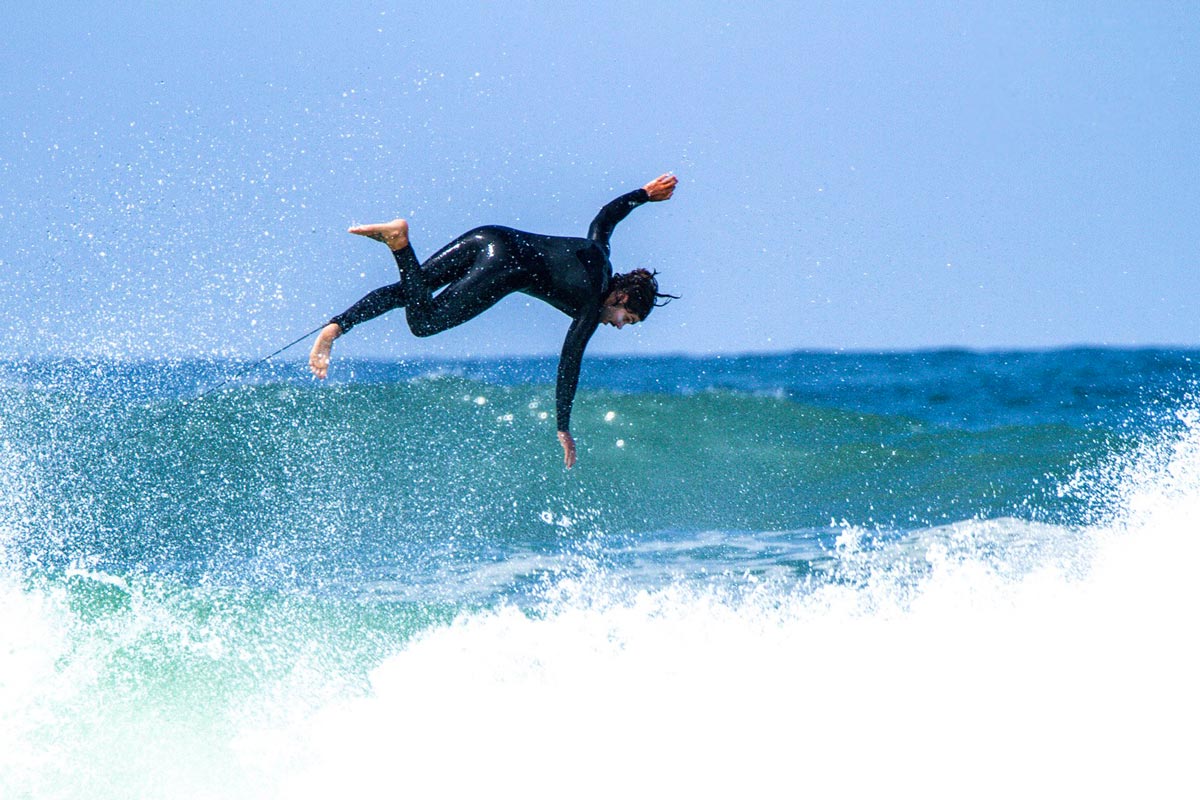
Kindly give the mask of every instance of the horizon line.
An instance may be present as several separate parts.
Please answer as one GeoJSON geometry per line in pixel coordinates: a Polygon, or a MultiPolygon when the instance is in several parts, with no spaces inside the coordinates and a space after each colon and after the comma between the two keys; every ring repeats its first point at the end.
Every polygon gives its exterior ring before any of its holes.
{"type": "MultiPolygon", "coordinates": [[[[794,355],[833,356],[878,356],[958,353],[971,355],[1042,354],[1083,351],[1142,352],[1200,352],[1200,344],[1111,344],[1076,343],[1057,345],[1025,346],[986,346],[934,345],[905,348],[882,348],[856,347],[834,348],[798,348],[783,350],[716,351],[703,353],[680,351],[629,354],[597,353],[587,356],[587,360],[730,359],[784,357],[794,355]]],[[[259,355],[203,354],[143,356],[135,357],[97,355],[53,354],[32,355],[21,358],[0,357],[0,364],[15,364],[49,361],[144,363],[179,361],[246,361],[261,360],[259,355]]],[[[515,354],[380,356],[342,356],[339,361],[390,363],[419,362],[491,362],[522,360],[549,360],[559,358],[557,353],[522,353],[515,354]]],[[[304,358],[280,355],[270,359],[275,363],[303,362],[304,358]]]]}

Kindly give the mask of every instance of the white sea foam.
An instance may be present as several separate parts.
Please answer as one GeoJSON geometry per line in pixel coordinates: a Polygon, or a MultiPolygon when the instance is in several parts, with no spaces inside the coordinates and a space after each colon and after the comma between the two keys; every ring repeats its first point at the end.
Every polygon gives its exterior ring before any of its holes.
{"type": "MultiPolygon", "coordinates": [[[[328,705],[297,729],[244,732],[241,752],[262,767],[289,764],[280,793],[308,797],[381,791],[409,797],[519,792],[526,797],[739,796],[758,791],[801,796],[1085,796],[1102,791],[1122,796],[1185,796],[1193,793],[1198,661],[1192,642],[1197,606],[1195,520],[1200,518],[1200,435],[1193,421],[1185,434],[1143,454],[1126,471],[1111,519],[1090,529],[1057,533],[1084,545],[1012,569],[995,552],[974,555],[961,544],[977,537],[993,542],[995,522],[964,523],[929,539],[929,570],[914,583],[883,569],[863,582],[831,583],[815,591],[787,590],[769,582],[740,592],[679,586],[623,594],[603,580],[563,582],[540,616],[509,608],[466,616],[417,640],[373,672],[371,696],[328,705]]],[[[1045,538],[1048,528],[1010,520],[1002,525],[1013,540],[1045,538]]]]}
{"type": "Polygon", "coordinates": [[[298,658],[285,676],[239,694],[235,709],[186,709],[162,691],[147,694],[135,672],[113,682],[111,667],[146,643],[169,640],[197,661],[241,658],[220,644],[221,628],[194,624],[126,580],[81,567],[72,580],[130,595],[130,612],[109,626],[78,621],[65,587],[32,589],[0,570],[0,795],[46,797],[265,797],[522,795],[526,797],[691,796],[982,796],[1193,795],[1198,661],[1193,651],[1200,502],[1200,427],[1190,418],[1184,433],[1148,449],[1123,469],[1104,521],[1086,529],[1067,529],[1010,519],[966,522],[920,533],[899,547],[905,558],[878,559],[846,528],[839,557],[851,580],[802,587],[771,579],[709,586],[692,581],[647,590],[605,571],[558,582],[535,614],[512,607],[473,613],[428,632],[373,670],[370,693],[357,695],[323,669],[320,658],[298,658]]]}

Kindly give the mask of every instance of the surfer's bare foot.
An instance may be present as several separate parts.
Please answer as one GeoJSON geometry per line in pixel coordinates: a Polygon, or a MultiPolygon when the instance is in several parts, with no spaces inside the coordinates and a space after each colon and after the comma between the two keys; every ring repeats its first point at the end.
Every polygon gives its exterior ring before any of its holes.
{"type": "Polygon", "coordinates": [[[403,219],[396,219],[389,222],[356,226],[349,228],[349,233],[365,236],[383,242],[388,245],[391,250],[396,251],[402,250],[409,245],[408,232],[408,222],[403,219]]]}
{"type": "Polygon", "coordinates": [[[310,369],[317,379],[326,379],[334,340],[340,336],[342,332],[340,326],[335,323],[329,323],[319,333],[310,352],[309,363],[310,369]]]}

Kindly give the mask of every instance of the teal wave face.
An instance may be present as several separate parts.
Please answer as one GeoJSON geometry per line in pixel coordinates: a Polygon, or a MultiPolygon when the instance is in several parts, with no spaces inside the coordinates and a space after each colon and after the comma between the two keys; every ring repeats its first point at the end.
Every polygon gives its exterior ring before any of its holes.
{"type": "Polygon", "coordinates": [[[198,574],[217,572],[266,585],[354,583],[366,574],[430,574],[451,562],[467,569],[523,551],[553,555],[599,538],[635,540],[658,531],[773,531],[827,528],[832,520],[878,528],[907,530],[966,518],[1032,514],[1055,522],[1077,519],[1086,509],[1056,488],[1082,467],[1107,457],[1125,441],[1108,432],[1049,424],[960,431],[899,416],[877,416],[803,405],[784,399],[721,391],[672,396],[581,391],[573,420],[581,463],[566,472],[555,440],[550,391],[545,386],[501,386],[445,376],[396,384],[355,385],[304,391],[288,385],[249,386],[193,401],[170,398],[139,406],[70,403],[50,393],[33,398],[10,421],[36,464],[42,507],[53,507],[33,539],[60,542],[58,562],[67,565],[85,558],[198,574]]]}

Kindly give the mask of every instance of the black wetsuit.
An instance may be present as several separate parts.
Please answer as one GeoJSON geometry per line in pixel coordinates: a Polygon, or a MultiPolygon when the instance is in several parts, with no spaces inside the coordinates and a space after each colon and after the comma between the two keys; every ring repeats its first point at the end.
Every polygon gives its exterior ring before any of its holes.
{"type": "Polygon", "coordinates": [[[617,223],[650,198],[642,188],[608,202],[592,221],[587,238],[538,235],[498,226],[481,227],[465,233],[419,265],[411,246],[394,252],[402,280],[372,292],[330,321],[339,325],[343,333],[355,325],[404,305],[408,323],[415,336],[429,336],[456,326],[480,314],[506,296],[517,291],[541,299],[573,318],[562,348],[557,374],[556,405],[558,430],[567,432],[584,349],[597,327],[611,274],[609,239],[617,223]],[[435,296],[432,292],[444,285],[444,289],[435,296]]]}

